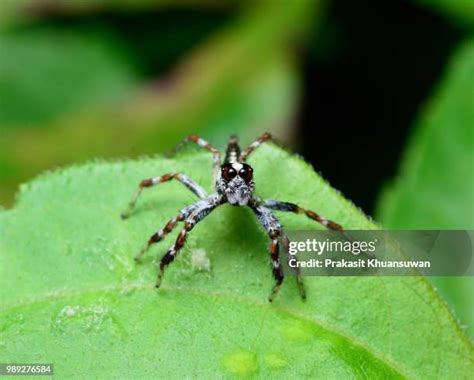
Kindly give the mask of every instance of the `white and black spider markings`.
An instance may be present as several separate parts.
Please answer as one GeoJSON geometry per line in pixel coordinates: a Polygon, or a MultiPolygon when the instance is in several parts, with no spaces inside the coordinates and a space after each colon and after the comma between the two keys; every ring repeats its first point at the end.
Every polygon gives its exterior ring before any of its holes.
{"type": "MultiPolygon", "coordinates": [[[[127,209],[121,216],[124,219],[130,216],[143,189],[174,179],[179,181],[198,197],[198,201],[182,209],[177,216],[168,221],[164,227],[152,235],[145,246],[134,259],[138,262],[151,245],[160,241],[180,222],[184,222],[184,226],[180,232],[173,246],[165,253],[161,259],[157,278],[156,287],[160,287],[165,268],[173,261],[186,242],[186,237],[196,224],[202,220],[216,208],[227,203],[236,206],[245,206],[250,207],[265,230],[271,240],[269,248],[273,276],[275,283],[269,296],[269,302],[273,301],[284,279],[282,268],[279,259],[279,242],[281,241],[288,257],[288,240],[279,221],[274,215],[272,211],[291,212],[304,215],[332,230],[343,231],[340,225],[317,214],[292,203],[275,200],[263,200],[253,194],[255,186],[252,167],[245,162],[251,153],[263,143],[273,139],[269,133],[265,133],[241,152],[236,136],[230,136],[224,160],[221,160],[221,153],[209,143],[196,135],[190,135],[184,142],[192,142],[212,153],[213,157],[213,169],[215,188],[215,193],[208,195],[204,189],[185,174],[172,172],[160,176],[142,180],[127,209]]],[[[306,298],[302,279],[297,271],[296,277],[300,296],[306,298]]]]}

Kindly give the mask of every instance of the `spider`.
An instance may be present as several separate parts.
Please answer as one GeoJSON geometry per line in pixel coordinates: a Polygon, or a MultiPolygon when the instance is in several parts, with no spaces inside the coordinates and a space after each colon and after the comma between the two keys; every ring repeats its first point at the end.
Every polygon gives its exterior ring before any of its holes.
{"type": "MultiPolygon", "coordinates": [[[[165,268],[173,261],[186,242],[187,235],[193,228],[197,224],[219,206],[228,203],[235,206],[247,206],[252,210],[263,227],[271,240],[269,247],[274,284],[268,299],[271,303],[277,294],[284,279],[282,268],[279,259],[279,246],[280,240],[289,259],[289,241],[283,230],[279,221],[274,215],[272,211],[292,212],[306,216],[332,230],[344,231],[340,225],[319,215],[313,211],[305,209],[293,203],[271,200],[264,200],[254,195],[255,184],[253,178],[253,168],[246,161],[250,154],[263,143],[269,141],[276,142],[269,133],[265,133],[241,152],[237,137],[231,136],[228,143],[224,160],[222,161],[220,152],[208,142],[196,135],[190,135],[183,142],[192,142],[212,153],[213,157],[213,176],[215,187],[215,193],[208,195],[204,189],[185,174],[172,172],[160,176],[142,180],[127,209],[121,216],[124,219],[130,216],[143,189],[151,187],[174,179],[179,181],[198,197],[198,201],[182,209],[177,216],[169,220],[166,225],[151,236],[147,243],[134,259],[138,262],[147,251],[151,245],[160,241],[175,228],[178,222],[184,222],[184,226],[178,235],[174,245],[162,256],[157,277],[156,288],[160,287],[165,268]]],[[[302,299],[306,298],[304,286],[300,275],[297,270],[296,277],[299,293],[302,299]]]]}

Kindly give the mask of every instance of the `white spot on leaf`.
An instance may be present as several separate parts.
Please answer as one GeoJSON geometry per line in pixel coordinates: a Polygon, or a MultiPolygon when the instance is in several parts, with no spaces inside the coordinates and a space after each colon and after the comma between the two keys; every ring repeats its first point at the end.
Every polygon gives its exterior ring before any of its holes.
{"type": "Polygon", "coordinates": [[[191,265],[194,271],[201,271],[210,272],[211,268],[211,263],[204,249],[195,249],[191,251],[191,265]]]}

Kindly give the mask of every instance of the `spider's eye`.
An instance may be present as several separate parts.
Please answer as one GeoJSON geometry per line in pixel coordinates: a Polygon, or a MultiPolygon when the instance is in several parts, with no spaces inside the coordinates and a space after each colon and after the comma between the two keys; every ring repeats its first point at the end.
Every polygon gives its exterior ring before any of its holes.
{"type": "Polygon", "coordinates": [[[244,164],[244,165],[239,171],[239,176],[247,182],[248,181],[252,179],[253,171],[252,167],[246,164],[244,164]]]}
{"type": "Polygon", "coordinates": [[[237,171],[230,165],[226,165],[222,167],[222,174],[224,178],[224,179],[229,180],[233,179],[237,174],[237,171]]]}

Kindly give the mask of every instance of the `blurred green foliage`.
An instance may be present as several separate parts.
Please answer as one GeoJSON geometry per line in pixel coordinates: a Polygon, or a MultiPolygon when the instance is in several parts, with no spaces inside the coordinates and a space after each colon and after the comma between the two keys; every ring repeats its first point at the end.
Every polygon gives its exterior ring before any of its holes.
{"type": "MultiPolygon", "coordinates": [[[[474,39],[469,39],[456,53],[434,95],[423,109],[415,126],[415,130],[404,156],[400,174],[381,196],[377,218],[386,228],[398,229],[474,229],[474,183],[473,179],[474,167],[474,39]]],[[[474,336],[472,329],[474,325],[474,279],[470,277],[449,279],[445,278],[433,279],[464,325],[469,326],[469,333],[474,336]]]]}
{"type": "Polygon", "coordinates": [[[406,149],[399,176],[392,185],[387,188],[385,195],[381,198],[379,216],[385,225],[394,228],[417,228],[474,229],[474,184],[471,180],[473,175],[474,155],[473,143],[474,137],[474,38],[465,43],[454,57],[435,93],[423,109],[416,123],[412,137],[406,149]]]}
{"type": "MultiPolygon", "coordinates": [[[[288,48],[289,43],[303,39],[310,21],[318,20],[318,10],[313,2],[300,0],[288,6],[284,4],[277,6],[266,2],[250,7],[242,7],[238,18],[218,33],[212,36],[191,52],[169,72],[153,82],[125,94],[125,89],[135,85],[137,73],[130,72],[134,60],[127,66],[126,61],[117,64],[112,57],[125,53],[118,43],[112,43],[108,51],[109,59],[105,58],[102,44],[90,38],[88,46],[81,47],[85,55],[82,59],[84,66],[88,66],[87,52],[99,62],[92,61],[88,79],[81,80],[74,74],[69,82],[78,93],[69,97],[60,95],[64,90],[59,77],[45,112],[51,120],[35,124],[31,118],[23,126],[17,122],[33,116],[26,113],[22,116],[17,115],[14,125],[1,125],[2,137],[0,141],[0,199],[7,205],[19,183],[48,168],[97,157],[134,156],[159,152],[169,149],[187,134],[200,133],[213,136],[213,142],[222,144],[231,133],[237,133],[244,138],[269,130],[283,137],[291,137],[283,130],[294,116],[299,97],[299,78],[288,48]],[[124,89],[111,94],[112,76],[122,78],[115,83],[116,89],[124,89]],[[83,95],[88,86],[91,98],[85,102],[83,95]],[[69,112],[62,114],[63,106],[69,101],[69,112]]],[[[73,74],[77,69],[79,51],[64,57],[60,39],[68,36],[45,39],[34,28],[24,32],[20,29],[7,32],[8,39],[18,39],[23,32],[35,36],[37,45],[33,52],[27,46],[12,48],[11,67],[25,58],[20,54],[22,49],[27,50],[33,63],[32,73],[19,79],[10,78],[8,91],[17,94],[23,93],[26,99],[34,99],[38,94],[38,84],[55,81],[54,75],[45,76],[44,70],[52,67],[73,74]],[[49,52],[59,60],[44,63],[45,68],[38,64],[45,61],[42,51],[49,52]]],[[[21,109],[21,104],[12,104],[9,119],[12,123],[13,110],[21,109]]],[[[8,101],[12,103],[21,98],[12,96],[8,101]]],[[[67,49],[75,50],[72,43],[67,49]]]]}
{"type": "Polygon", "coordinates": [[[17,128],[23,126],[44,126],[47,121],[87,106],[102,106],[121,99],[137,84],[138,79],[131,64],[127,62],[129,57],[117,40],[108,37],[104,30],[80,30],[73,32],[59,28],[50,28],[40,29],[0,33],[1,58],[0,73],[0,128],[17,128]]]}
{"type": "Polygon", "coordinates": [[[144,10],[161,9],[165,9],[169,7],[189,8],[226,8],[239,2],[232,0],[182,0],[178,1],[168,0],[2,0],[2,12],[0,12],[0,28],[7,28],[21,24],[27,24],[43,18],[45,16],[57,14],[64,15],[73,15],[92,14],[103,11],[130,12],[135,12],[144,10]]]}

